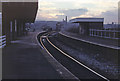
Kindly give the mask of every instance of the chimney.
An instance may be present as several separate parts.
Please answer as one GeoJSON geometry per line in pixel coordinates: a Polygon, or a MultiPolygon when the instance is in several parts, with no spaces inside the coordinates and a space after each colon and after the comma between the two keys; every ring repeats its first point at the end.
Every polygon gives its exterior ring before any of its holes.
{"type": "Polygon", "coordinates": [[[67,15],[66,17],[66,25],[67,23],[67,15]]]}

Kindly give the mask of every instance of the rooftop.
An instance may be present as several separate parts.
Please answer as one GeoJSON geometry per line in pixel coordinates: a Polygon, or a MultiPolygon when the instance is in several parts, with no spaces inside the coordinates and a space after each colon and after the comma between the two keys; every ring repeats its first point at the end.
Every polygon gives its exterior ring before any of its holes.
{"type": "Polygon", "coordinates": [[[75,23],[80,22],[104,22],[104,18],[74,18],[76,19],[72,19],[69,21],[74,23],[77,22],[75,23]]]}

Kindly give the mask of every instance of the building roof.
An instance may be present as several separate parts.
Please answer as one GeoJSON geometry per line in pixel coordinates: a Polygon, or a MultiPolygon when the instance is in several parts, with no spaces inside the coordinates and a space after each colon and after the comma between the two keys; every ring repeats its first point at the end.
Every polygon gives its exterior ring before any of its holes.
{"type": "Polygon", "coordinates": [[[76,19],[71,19],[70,22],[74,23],[87,22],[104,22],[104,18],[74,18],[76,19]]]}
{"type": "Polygon", "coordinates": [[[35,20],[37,12],[38,6],[38,2],[2,2],[2,9],[3,17],[4,17],[10,20],[16,19],[19,20],[23,20],[25,22],[29,22],[33,23],[35,20]]]}

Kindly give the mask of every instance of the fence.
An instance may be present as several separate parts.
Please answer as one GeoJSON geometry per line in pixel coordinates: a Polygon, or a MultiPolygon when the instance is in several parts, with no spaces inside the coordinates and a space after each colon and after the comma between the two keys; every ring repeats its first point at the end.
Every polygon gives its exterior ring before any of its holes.
{"type": "Polygon", "coordinates": [[[120,31],[112,30],[101,30],[93,29],[89,29],[89,35],[92,36],[104,38],[115,39],[120,39],[119,37],[120,31]]]}
{"type": "Polygon", "coordinates": [[[6,45],[6,36],[4,35],[5,36],[0,36],[0,48],[4,48],[6,45]]]}

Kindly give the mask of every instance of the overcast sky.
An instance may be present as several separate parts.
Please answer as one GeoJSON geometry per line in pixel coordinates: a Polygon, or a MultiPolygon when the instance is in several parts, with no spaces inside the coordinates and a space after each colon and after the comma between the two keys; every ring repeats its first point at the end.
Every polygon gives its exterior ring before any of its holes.
{"type": "Polygon", "coordinates": [[[118,1],[120,0],[39,0],[39,7],[37,16],[36,20],[40,20],[53,21],[62,21],[65,16],[69,16],[68,17],[69,20],[74,18],[89,17],[96,17],[105,18],[105,23],[118,22],[118,1]]]}

